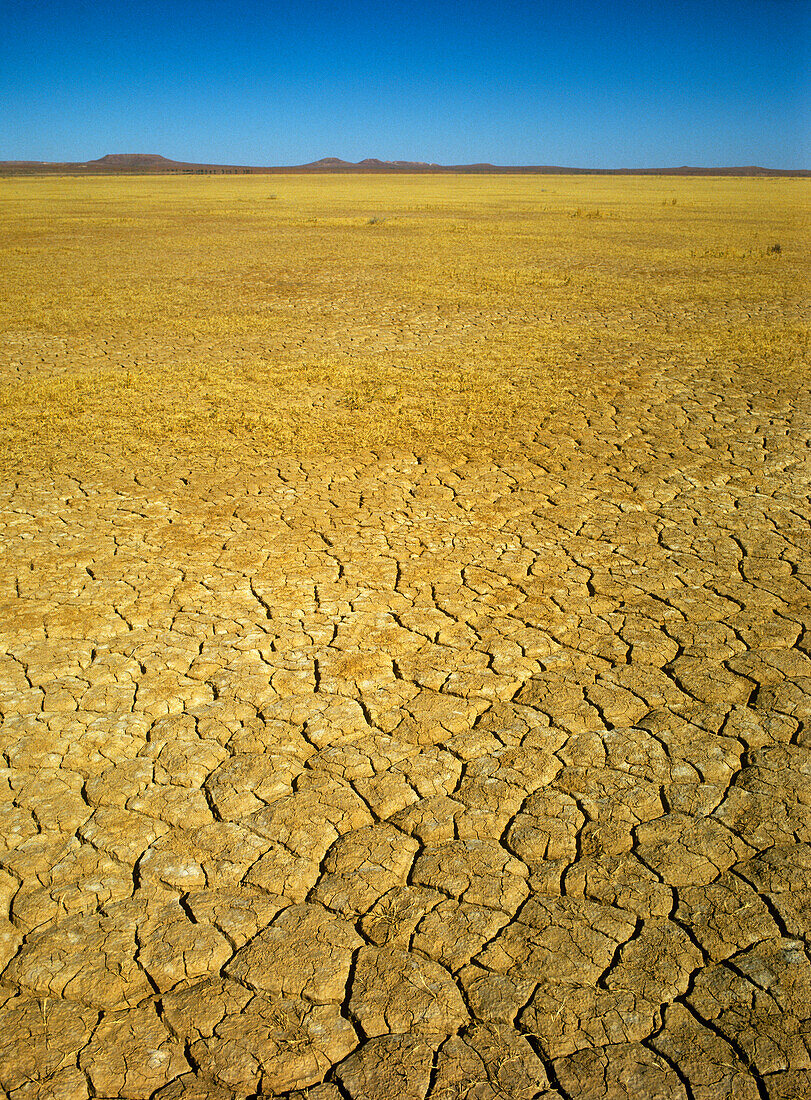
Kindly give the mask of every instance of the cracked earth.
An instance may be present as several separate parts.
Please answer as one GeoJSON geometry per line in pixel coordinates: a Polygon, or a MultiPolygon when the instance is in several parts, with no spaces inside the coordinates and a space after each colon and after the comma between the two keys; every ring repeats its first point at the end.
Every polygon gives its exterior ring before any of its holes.
{"type": "Polygon", "coordinates": [[[0,859],[0,1087],[14,1100],[294,1098],[298,1100],[620,1100],[796,1100],[811,1093],[811,852],[808,409],[797,390],[773,381],[761,387],[673,364],[653,385],[632,374],[596,387],[589,401],[565,408],[522,459],[503,464],[398,455],[286,462],[239,473],[168,463],[163,472],[21,479],[2,494],[2,855],[0,859]]]}

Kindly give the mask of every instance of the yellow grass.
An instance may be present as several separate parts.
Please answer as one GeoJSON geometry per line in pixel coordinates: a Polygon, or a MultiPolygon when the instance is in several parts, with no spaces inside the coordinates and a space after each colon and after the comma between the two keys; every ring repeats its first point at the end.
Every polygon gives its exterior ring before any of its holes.
{"type": "Polygon", "coordinates": [[[276,456],[371,449],[509,455],[528,447],[539,427],[554,425],[556,406],[583,400],[605,382],[633,374],[650,385],[675,365],[782,378],[804,371],[808,337],[803,322],[806,180],[585,177],[355,176],[0,178],[0,420],[0,459],[5,469],[83,469],[192,456],[199,460],[267,460],[276,456]]]}

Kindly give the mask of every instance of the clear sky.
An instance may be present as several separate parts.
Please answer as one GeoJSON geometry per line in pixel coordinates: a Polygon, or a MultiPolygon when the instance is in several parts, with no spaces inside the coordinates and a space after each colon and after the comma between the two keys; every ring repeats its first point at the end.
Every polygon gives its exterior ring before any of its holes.
{"type": "Polygon", "coordinates": [[[320,0],[0,0],[0,159],[85,160],[117,152],[158,153],[176,160],[262,165],[299,164],[326,156],[434,161],[446,164],[478,162],[599,167],[717,166],[750,164],[788,168],[809,168],[811,0],[320,0]]]}

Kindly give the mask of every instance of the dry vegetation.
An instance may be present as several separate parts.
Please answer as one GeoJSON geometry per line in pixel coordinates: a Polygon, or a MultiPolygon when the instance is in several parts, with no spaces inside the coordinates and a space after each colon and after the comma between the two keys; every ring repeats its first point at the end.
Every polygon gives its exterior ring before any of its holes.
{"type": "Polygon", "coordinates": [[[641,364],[652,384],[673,363],[783,376],[803,368],[807,336],[803,323],[803,204],[808,184],[801,180],[655,178],[394,176],[250,177],[0,179],[0,252],[5,287],[0,309],[0,458],[5,468],[83,468],[192,455],[222,459],[355,449],[508,453],[528,445],[539,425],[554,423],[554,408],[641,364]]]}

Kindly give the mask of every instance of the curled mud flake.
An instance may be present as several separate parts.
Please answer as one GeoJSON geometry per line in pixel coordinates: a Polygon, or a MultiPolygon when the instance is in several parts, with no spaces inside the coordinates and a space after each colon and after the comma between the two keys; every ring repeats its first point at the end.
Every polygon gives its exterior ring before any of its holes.
{"type": "Polygon", "coordinates": [[[457,822],[458,833],[461,838],[497,838],[524,802],[529,794],[552,781],[561,769],[560,762],[542,749],[528,745],[501,750],[469,763],[454,797],[465,805],[465,811],[457,822]]]}
{"type": "MultiPolygon", "coordinates": [[[[323,685],[319,685],[325,694],[312,696],[307,707],[303,730],[308,740],[320,750],[333,746],[353,742],[360,737],[368,736],[370,729],[364,709],[357,700],[343,697],[341,694],[327,693],[323,685]]],[[[319,661],[319,669],[323,668],[319,661]]]]}
{"type": "Polygon", "coordinates": [[[353,976],[349,1002],[350,1014],[366,1035],[371,1036],[393,1033],[431,1035],[447,1035],[456,1031],[468,1021],[469,1016],[457,986],[446,969],[437,963],[395,948],[363,947],[358,955],[353,976]]]}
{"type": "Polygon", "coordinates": [[[808,823],[811,815],[811,777],[808,764],[809,751],[799,746],[774,745],[753,752],[720,806],[713,816],[727,824],[752,846],[762,849],[790,843],[797,839],[807,841],[811,839],[811,827],[808,823]]]}
{"type": "MultiPolygon", "coordinates": [[[[419,794],[410,783],[401,765],[378,773],[368,779],[359,778],[353,781],[352,785],[357,794],[363,799],[377,818],[386,819],[419,800],[419,794]]],[[[447,786],[452,790],[454,784],[447,781],[447,786]]]]}
{"type": "Polygon", "coordinates": [[[122,1005],[135,1004],[154,990],[136,960],[138,951],[136,936],[140,911],[132,902],[124,902],[111,906],[105,915],[93,914],[67,918],[42,932],[32,934],[4,972],[4,978],[42,997],[58,997],[104,1009],[113,1009],[122,1005]]]}
{"type": "Polygon", "coordinates": [[[754,850],[718,821],[708,818],[695,818],[679,813],[670,813],[639,826],[636,832],[637,843],[635,851],[639,858],[667,883],[677,888],[705,885],[713,881],[736,862],[752,854],[754,850]]]}
{"type": "MultiPolygon", "coordinates": [[[[730,793],[730,789],[726,784],[690,781],[685,779],[672,782],[667,788],[666,797],[671,811],[695,817],[706,817],[718,810],[730,793]]],[[[719,820],[724,820],[721,816],[716,814],[719,820]]]]}
{"type": "Polygon", "coordinates": [[[269,844],[267,840],[242,824],[214,821],[198,829],[176,828],[157,840],[143,855],[137,865],[141,885],[154,889],[166,888],[181,894],[208,886],[216,889],[236,886],[254,863],[267,851],[269,844]]]}
{"type": "Polygon", "coordinates": [[[732,670],[735,666],[734,659],[726,662],[684,655],[677,658],[667,666],[667,670],[683,690],[694,699],[716,706],[720,706],[732,704],[747,705],[753,690],[753,684],[746,674],[738,675],[732,670]]]}
{"type": "Polygon", "coordinates": [[[261,930],[269,925],[278,912],[290,903],[286,899],[276,895],[268,894],[249,886],[239,886],[230,888],[201,890],[187,895],[184,900],[184,906],[196,922],[214,925],[236,949],[240,948],[261,930]]]}
{"type": "Polygon", "coordinates": [[[640,1041],[650,1036],[656,1028],[658,1005],[630,989],[609,990],[552,981],[540,984],[517,1019],[524,1033],[533,1036],[546,1061],[564,1057],[581,1050],[640,1041]]]}
{"type": "Polygon", "coordinates": [[[742,862],[735,867],[735,871],[748,881],[759,894],[779,894],[786,892],[802,891],[806,888],[811,874],[811,843],[790,843],[772,847],[753,858],[742,862]]]}
{"type": "Polygon", "coordinates": [[[699,974],[686,1002],[696,1015],[740,1052],[756,1074],[763,1075],[794,1069],[811,1069],[811,1056],[806,1034],[811,985],[811,966],[801,941],[783,938],[766,941],[724,963],[708,967],[699,974]]]}
{"type": "Polygon", "coordinates": [[[242,1012],[256,994],[237,982],[217,977],[212,977],[183,989],[164,994],[160,1001],[162,1017],[173,1034],[182,1041],[210,1037],[219,1023],[228,1016],[242,1012]]]}
{"type": "Polygon", "coordinates": [[[177,902],[171,902],[149,915],[141,924],[138,933],[139,951],[138,960],[157,990],[162,992],[216,973],[227,959],[231,957],[233,949],[224,935],[208,922],[192,922],[186,909],[177,902]]]}
{"type": "Polygon", "coordinates": [[[292,794],[292,782],[305,766],[298,758],[289,754],[273,753],[253,753],[236,755],[227,759],[209,775],[205,782],[205,788],[219,819],[231,821],[239,821],[256,811],[284,796],[292,794]]]}
{"type": "Polygon", "coordinates": [[[673,888],[664,883],[630,851],[616,856],[596,856],[580,858],[565,871],[563,882],[566,896],[583,897],[608,905],[612,905],[643,918],[669,916],[673,906],[673,888]]]}
{"type": "Polygon", "coordinates": [[[290,902],[303,902],[318,879],[320,872],[320,866],[318,861],[297,855],[283,845],[271,845],[269,849],[248,871],[244,880],[247,885],[267,892],[273,896],[282,896],[290,902]]]}
{"type": "Polygon", "coordinates": [[[689,1081],[693,1096],[698,1100],[760,1100],[758,1082],[730,1045],[713,1030],[705,1026],[681,1004],[668,1005],[664,1012],[662,1027],[651,1040],[649,1045],[668,1060],[689,1081]]]}
{"type": "Polygon", "coordinates": [[[444,842],[454,839],[457,818],[464,810],[464,804],[454,799],[441,795],[416,801],[391,816],[390,823],[402,831],[415,837],[425,846],[435,847],[444,842]]]}
{"type": "Polygon", "coordinates": [[[761,941],[779,937],[780,932],[767,906],[754,889],[737,874],[727,871],[716,882],[700,887],[692,887],[681,890],[675,915],[682,925],[689,927],[711,960],[721,961],[761,941]]]}
{"type": "Polygon", "coordinates": [[[359,649],[354,651],[332,650],[324,653],[319,660],[319,689],[327,695],[347,697],[356,700],[361,699],[366,692],[372,693],[378,685],[385,685],[396,680],[392,660],[388,655],[378,652],[365,652],[359,649]]]}
{"type": "Polygon", "coordinates": [[[544,862],[562,862],[564,866],[574,861],[578,854],[577,835],[586,820],[575,799],[557,789],[538,790],[528,798],[510,823],[506,833],[507,846],[534,872],[544,862]]]}
{"type": "Polygon", "coordinates": [[[660,1004],[672,1001],[687,990],[691,977],[703,964],[703,956],[686,933],[679,926],[663,918],[651,918],[643,922],[638,935],[620,949],[616,962],[604,977],[604,984],[609,990],[628,991],[649,1003],[660,1004]]]}
{"type": "Polygon", "coordinates": [[[514,696],[515,702],[535,709],[552,721],[555,725],[572,734],[603,729],[604,723],[597,708],[585,698],[583,689],[564,679],[560,679],[549,673],[545,673],[540,677],[530,679],[514,696]]]}
{"type": "Polygon", "coordinates": [[[22,995],[8,999],[0,1011],[0,1087],[6,1095],[70,1097],[87,1095],[87,1090],[82,1094],[76,1068],[77,1054],[87,1043],[98,1020],[98,1011],[89,1007],[46,997],[37,999],[22,995]]]}
{"type": "Polygon", "coordinates": [[[218,1010],[204,1019],[192,998],[184,1006],[170,1003],[166,1009],[168,1021],[177,1033],[185,1036],[191,1060],[203,1077],[232,1092],[228,1094],[242,1096],[259,1091],[275,1094],[314,1085],[321,1081],[330,1067],[341,1060],[357,1046],[357,1038],[350,1024],[342,1018],[338,1005],[318,1005],[296,998],[248,994],[246,1002],[226,984],[218,989],[216,985],[194,991],[199,999],[201,994],[215,1001],[218,1010]]]}
{"type": "Polygon", "coordinates": [[[159,783],[196,789],[200,788],[211,773],[229,759],[229,752],[215,740],[207,739],[200,739],[196,736],[192,739],[167,740],[155,758],[154,771],[155,780],[159,783]]]}
{"type": "Polygon", "coordinates": [[[474,1020],[512,1024],[521,1008],[526,1005],[538,983],[533,977],[521,978],[513,973],[501,973],[489,970],[474,962],[463,967],[456,975],[474,1020]]]}
{"type": "Polygon", "coordinates": [[[226,975],[257,991],[307,998],[316,1003],[339,1003],[343,1001],[353,953],[363,942],[350,923],[335,916],[318,904],[297,904],[283,910],[272,924],[241,949],[224,969],[226,975]]]}
{"type": "Polygon", "coordinates": [[[157,783],[150,783],[141,793],[130,798],[126,803],[126,808],[156,819],[174,827],[182,829],[200,828],[213,823],[214,817],[203,790],[195,789],[179,786],[168,786],[157,783]]]}
{"type": "Polygon", "coordinates": [[[525,1037],[509,1026],[494,1024],[475,1024],[460,1035],[449,1038],[440,1049],[437,1060],[437,1071],[430,1094],[431,1100],[442,1100],[467,1096],[481,1100],[532,1100],[538,1097],[551,1097],[559,1095],[548,1091],[549,1083],[544,1067],[525,1037]]]}
{"type": "Polygon", "coordinates": [[[808,931],[811,926],[811,887],[768,894],[771,911],[777,921],[781,922],[787,935],[799,938],[808,937],[808,931]]]}
{"type": "Polygon", "coordinates": [[[31,811],[16,805],[10,800],[0,806],[0,851],[13,852],[19,849],[28,839],[37,837],[39,831],[35,817],[31,811]]]}
{"type": "Polygon", "coordinates": [[[553,1063],[556,1080],[567,1095],[583,1100],[619,1100],[626,1097],[644,1097],[648,1100],[687,1100],[688,1094],[678,1075],[661,1055],[636,1042],[631,1042],[583,1050],[553,1063]]]}
{"type": "Polygon", "coordinates": [[[363,935],[375,945],[407,948],[415,929],[425,914],[444,900],[444,895],[434,890],[413,886],[397,886],[385,893],[362,919],[360,925],[363,935]]]}
{"type": "Polygon", "coordinates": [[[324,859],[321,875],[311,898],[345,917],[356,917],[365,913],[391,888],[405,883],[419,844],[391,825],[381,824],[363,828],[346,834],[335,842],[324,859]]]}
{"type": "Polygon", "coordinates": [[[585,900],[564,897],[560,898],[530,898],[515,919],[498,934],[473,961],[479,965],[502,974],[512,973],[518,979],[551,980],[584,985],[598,980],[609,965],[619,946],[630,938],[636,927],[636,918],[629,913],[585,900]]]}
{"type": "Polygon", "coordinates": [[[18,792],[15,800],[19,806],[33,814],[41,830],[71,834],[91,816],[92,809],[81,795],[82,777],[67,770],[45,767],[29,777],[18,792]]]}
{"type": "Polygon", "coordinates": [[[778,685],[761,689],[757,692],[756,707],[758,712],[762,711],[766,713],[775,712],[801,722],[807,722],[811,715],[811,682],[808,677],[804,677],[802,681],[794,682],[787,681],[778,685]]]}
{"type": "Polygon", "coordinates": [[[415,744],[426,745],[445,743],[457,736],[467,740],[470,736],[471,729],[477,718],[488,707],[484,701],[456,696],[423,687],[406,703],[404,708],[406,716],[396,731],[397,735],[412,739],[415,744]]]}
{"type": "Polygon", "coordinates": [[[120,1097],[126,1100],[141,1100],[174,1078],[190,1070],[181,1045],[173,1038],[155,1011],[154,1006],[150,1006],[105,1014],[88,1045],[83,1049],[79,1057],[79,1065],[91,1082],[95,1095],[120,1097]]]}
{"type": "Polygon", "coordinates": [[[406,1035],[383,1035],[370,1039],[338,1066],[334,1072],[344,1091],[354,1100],[390,1100],[393,1096],[404,1100],[425,1100],[430,1082],[436,1041],[410,1034],[406,1035]]]}
{"type": "Polygon", "coordinates": [[[528,896],[527,867],[493,840],[450,840],[433,848],[426,848],[416,859],[411,877],[413,883],[435,889],[449,896],[469,903],[502,910],[511,916],[528,896]]]}
{"type": "Polygon", "coordinates": [[[811,1069],[790,1069],[771,1074],[764,1075],[763,1081],[770,1100],[796,1100],[808,1095],[811,1090],[811,1069]]]}
{"type": "Polygon", "coordinates": [[[0,975],[4,971],[7,964],[17,953],[23,939],[22,933],[12,922],[5,917],[0,917],[0,975]]]}
{"type": "Polygon", "coordinates": [[[332,843],[344,833],[372,824],[373,819],[367,806],[349,785],[324,774],[304,772],[294,794],[282,797],[246,819],[244,824],[273,843],[283,845],[295,854],[319,863],[332,843]]]}
{"type": "Polygon", "coordinates": [[[439,962],[453,973],[465,964],[510,921],[508,915],[502,911],[479,905],[449,900],[443,900],[422,919],[415,931],[412,943],[413,949],[439,962]]]}
{"type": "Polygon", "coordinates": [[[146,850],[161,836],[169,830],[169,825],[154,818],[118,807],[99,806],[88,820],[83,824],[78,833],[79,837],[103,852],[131,867],[146,850]]]}
{"type": "Polygon", "coordinates": [[[289,1100],[343,1100],[343,1095],[335,1083],[323,1083],[314,1087],[309,1087],[297,1092],[293,1092],[289,1094],[289,1100]]]}
{"type": "Polygon", "coordinates": [[[133,890],[132,869],[114,858],[96,850],[89,844],[84,844],[72,837],[57,862],[46,872],[41,872],[37,879],[28,879],[13,898],[12,915],[15,924],[25,933],[43,929],[66,915],[88,914],[131,897],[133,890]]]}
{"type": "Polygon", "coordinates": [[[232,1090],[218,1085],[210,1079],[202,1077],[195,1073],[187,1073],[176,1078],[168,1084],[153,1094],[154,1100],[234,1100],[234,1094],[232,1090]]]}
{"type": "MultiPolygon", "coordinates": [[[[622,679],[614,669],[602,674],[593,684],[586,687],[585,694],[588,701],[614,726],[631,726],[650,710],[650,704],[623,684],[622,679]]],[[[630,679],[626,675],[625,680],[630,679]]]]}

